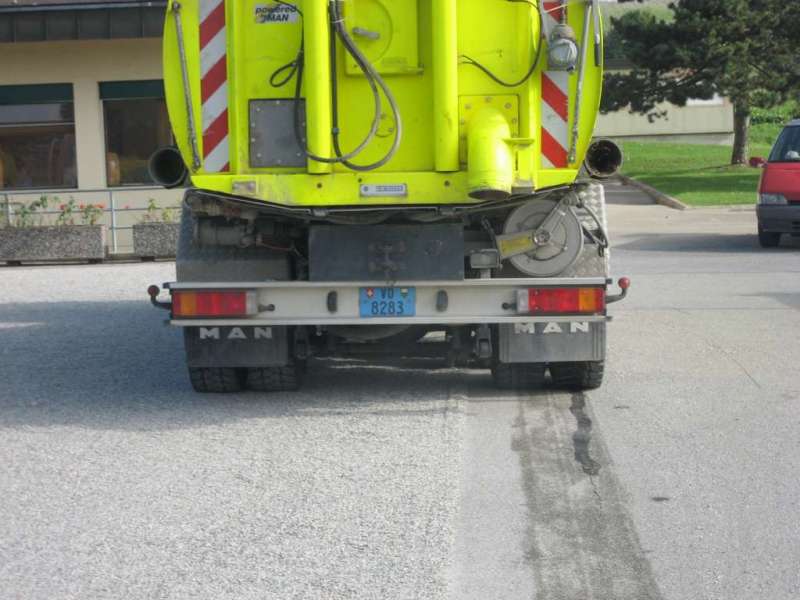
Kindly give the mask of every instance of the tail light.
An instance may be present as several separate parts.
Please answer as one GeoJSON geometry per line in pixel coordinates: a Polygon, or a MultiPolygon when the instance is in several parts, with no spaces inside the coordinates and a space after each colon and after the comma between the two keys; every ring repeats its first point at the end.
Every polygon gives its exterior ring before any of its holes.
{"type": "Polygon", "coordinates": [[[232,290],[218,291],[211,290],[196,291],[173,290],[172,295],[172,311],[173,317],[179,318],[198,317],[241,317],[258,314],[256,291],[236,291],[232,290]]]}
{"type": "Polygon", "coordinates": [[[601,287],[582,288],[532,288],[518,291],[517,309],[520,314],[595,314],[604,312],[606,307],[605,296],[605,289],[601,287]]]}

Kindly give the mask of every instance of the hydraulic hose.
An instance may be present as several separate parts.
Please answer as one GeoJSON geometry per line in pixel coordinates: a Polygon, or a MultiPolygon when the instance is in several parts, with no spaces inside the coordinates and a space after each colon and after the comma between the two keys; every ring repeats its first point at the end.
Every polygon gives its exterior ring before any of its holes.
{"type": "MultiPolygon", "coordinates": [[[[339,11],[339,0],[331,0],[331,10],[336,31],[347,51],[356,61],[367,79],[380,86],[390,106],[395,123],[395,134],[392,146],[383,158],[368,165],[358,165],[346,162],[346,167],[356,171],[369,171],[377,169],[388,163],[394,156],[399,148],[402,139],[403,129],[402,118],[394,95],[383,79],[373,66],[358,48],[344,25],[344,21],[339,11]]],[[[378,123],[380,119],[380,108],[375,114],[378,123]]],[[[334,130],[334,141],[338,136],[338,129],[334,130]]],[[[373,139],[377,131],[370,135],[373,139]]],[[[336,74],[334,71],[333,75],[335,83],[336,74]]],[[[334,115],[338,109],[334,107],[334,115]]]]}
{"type": "MultiPolygon", "coordinates": [[[[332,102],[333,129],[332,133],[336,157],[332,158],[319,156],[312,153],[303,141],[299,110],[304,70],[303,62],[304,52],[302,44],[296,61],[296,73],[294,125],[296,139],[307,157],[314,161],[329,164],[342,164],[352,170],[359,171],[370,171],[382,167],[394,157],[402,140],[402,118],[395,98],[390,89],[372,65],[359,49],[347,31],[340,13],[338,0],[330,0],[329,9],[332,31],[337,35],[331,37],[331,56],[333,81],[332,102]],[[347,153],[342,153],[339,141],[338,90],[335,66],[335,40],[336,36],[340,38],[346,50],[353,58],[369,84],[375,102],[374,115],[370,129],[365,138],[355,149],[347,153]],[[381,90],[386,97],[392,111],[395,124],[395,134],[392,146],[385,156],[376,162],[366,165],[358,165],[349,161],[362,153],[375,138],[380,125],[382,110],[381,90]]],[[[288,81],[292,74],[281,81],[288,81]]],[[[302,12],[293,6],[299,12],[302,18],[302,12]]]]}

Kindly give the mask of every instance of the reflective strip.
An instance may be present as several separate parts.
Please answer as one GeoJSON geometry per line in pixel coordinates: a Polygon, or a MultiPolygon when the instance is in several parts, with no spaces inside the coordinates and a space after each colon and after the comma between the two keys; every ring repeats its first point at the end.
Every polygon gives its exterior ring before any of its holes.
{"type": "Polygon", "coordinates": [[[567,168],[568,162],[569,130],[568,126],[569,114],[569,73],[561,70],[542,73],[542,115],[541,119],[542,157],[543,168],[567,168]]]}
{"type": "Polygon", "coordinates": [[[545,12],[544,21],[544,27],[545,31],[548,36],[555,26],[561,22],[562,18],[566,16],[566,10],[563,1],[543,1],[543,7],[545,12]]]}
{"type": "Polygon", "coordinates": [[[200,0],[200,37],[202,122],[203,136],[203,166],[206,173],[224,172],[229,170],[229,133],[228,110],[229,102],[227,80],[227,44],[224,0],[200,0]]]}

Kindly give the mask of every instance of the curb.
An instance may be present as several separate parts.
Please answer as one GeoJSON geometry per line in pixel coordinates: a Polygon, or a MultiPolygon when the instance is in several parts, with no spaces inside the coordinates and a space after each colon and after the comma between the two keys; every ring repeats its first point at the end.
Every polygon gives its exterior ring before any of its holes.
{"type": "Polygon", "coordinates": [[[653,199],[656,203],[676,210],[687,210],[689,207],[679,200],[661,192],[653,187],[631,178],[623,175],[619,175],[620,180],[625,184],[637,188],[653,199]]]}

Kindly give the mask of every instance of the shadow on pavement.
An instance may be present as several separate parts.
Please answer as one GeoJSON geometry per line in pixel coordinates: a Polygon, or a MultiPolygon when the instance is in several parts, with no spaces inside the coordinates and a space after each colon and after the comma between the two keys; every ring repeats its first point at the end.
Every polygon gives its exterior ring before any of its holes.
{"type": "Polygon", "coordinates": [[[245,393],[228,395],[197,395],[190,387],[184,362],[182,341],[179,331],[163,324],[164,315],[145,302],[67,302],[0,305],[0,428],[62,426],[66,425],[115,430],[158,430],[202,427],[245,419],[359,414],[400,415],[443,413],[454,409],[441,403],[455,391],[474,386],[488,389],[492,385],[488,372],[451,369],[419,361],[394,365],[373,365],[350,361],[312,361],[301,392],[286,394],[245,393]]]}
{"type": "Polygon", "coordinates": [[[613,179],[603,182],[607,204],[618,205],[656,205],[653,199],[642,191],[635,187],[623,184],[620,180],[613,179]]]}
{"type": "Polygon", "coordinates": [[[780,247],[773,249],[765,249],[760,247],[756,235],[705,233],[686,233],[684,234],[656,234],[636,235],[634,240],[615,243],[613,248],[619,250],[626,250],[648,252],[684,252],[751,253],[758,252],[766,255],[786,252],[800,248],[800,239],[784,236],[780,247]]]}

